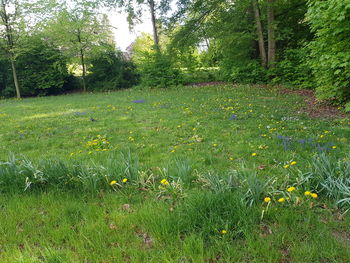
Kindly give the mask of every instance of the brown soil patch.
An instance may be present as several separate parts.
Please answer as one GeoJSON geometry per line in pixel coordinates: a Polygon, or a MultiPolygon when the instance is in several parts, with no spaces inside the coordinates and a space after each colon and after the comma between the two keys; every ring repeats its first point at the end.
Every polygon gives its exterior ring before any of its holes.
{"type": "Polygon", "coordinates": [[[328,105],[317,100],[315,96],[315,94],[313,90],[296,90],[286,89],[284,88],[280,90],[280,93],[285,94],[296,94],[305,97],[304,102],[305,100],[305,107],[300,111],[307,113],[310,117],[317,118],[345,118],[349,116],[343,112],[336,107],[334,106],[328,105]]]}
{"type": "Polygon", "coordinates": [[[340,241],[344,244],[348,246],[350,245],[350,233],[346,231],[333,230],[332,233],[332,234],[336,239],[340,241]]]}

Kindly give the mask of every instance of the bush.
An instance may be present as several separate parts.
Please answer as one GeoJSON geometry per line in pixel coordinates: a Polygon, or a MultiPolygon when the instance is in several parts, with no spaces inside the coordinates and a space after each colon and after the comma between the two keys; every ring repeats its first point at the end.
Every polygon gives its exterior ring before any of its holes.
{"type": "Polygon", "coordinates": [[[311,59],[310,63],[317,84],[316,93],[319,99],[328,100],[334,103],[343,103],[350,100],[350,37],[350,8],[349,1],[340,0],[326,1],[310,0],[308,3],[308,8],[307,18],[310,24],[312,30],[316,36],[309,46],[311,50],[311,59]]]}
{"type": "Polygon", "coordinates": [[[62,54],[57,48],[50,45],[39,38],[35,37],[27,40],[27,49],[17,59],[16,63],[19,83],[21,88],[21,92],[23,96],[49,95],[62,93],[64,91],[64,87],[66,80],[69,76],[66,64],[66,61],[62,54]]]}
{"type": "Polygon", "coordinates": [[[214,68],[210,67],[212,68],[197,68],[193,70],[184,69],[183,72],[183,80],[184,84],[188,84],[204,82],[209,82],[218,81],[220,80],[218,68],[214,68]]]}
{"type": "Polygon", "coordinates": [[[113,47],[107,45],[107,48],[101,51],[97,52],[90,62],[91,64],[90,72],[91,72],[88,76],[89,86],[90,90],[97,90],[101,91],[122,89],[129,88],[137,84],[139,77],[136,72],[136,68],[134,64],[130,61],[126,59],[120,51],[115,51],[113,47]]]}
{"type": "MultiPolygon", "coordinates": [[[[11,86],[12,84],[10,80],[11,73],[10,66],[10,62],[5,59],[1,57],[0,60],[0,96],[8,97],[14,95],[14,87],[11,86]]],[[[2,55],[1,52],[0,55],[2,55]]]]}
{"type": "Polygon", "coordinates": [[[284,53],[284,57],[281,61],[277,62],[275,68],[269,69],[269,74],[272,78],[272,83],[279,84],[296,86],[299,88],[314,88],[314,81],[311,68],[308,64],[309,54],[309,50],[306,48],[298,48],[296,49],[287,49],[284,53]]]}
{"type": "Polygon", "coordinates": [[[138,65],[138,70],[141,76],[141,86],[145,87],[158,88],[166,88],[170,86],[176,86],[182,84],[183,82],[180,70],[176,68],[173,64],[171,58],[167,54],[153,48],[150,52],[144,52],[142,59],[139,60],[138,65]]]}
{"type": "Polygon", "coordinates": [[[233,66],[230,71],[227,71],[227,70],[223,72],[224,75],[226,80],[238,83],[248,84],[255,83],[253,84],[260,83],[266,83],[268,80],[267,70],[261,66],[259,62],[253,60],[242,64],[233,66]]]}

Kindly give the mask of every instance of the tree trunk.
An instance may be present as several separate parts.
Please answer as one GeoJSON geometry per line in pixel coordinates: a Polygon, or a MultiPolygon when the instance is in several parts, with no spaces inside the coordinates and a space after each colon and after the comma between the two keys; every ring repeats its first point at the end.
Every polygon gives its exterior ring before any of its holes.
{"type": "Polygon", "coordinates": [[[268,32],[268,67],[272,69],[275,65],[276,55],[276,41],[275,37],[274,18],[274,7],[273,9],[274,0],[267,0],[267,12],[268,32]]]}
{"type": "Polygon", "coordinates": [[[82,69],[82,77],[83,87],[83,91],[85,92],[87,91],[86,82],[86,71],[84,57],[84,53],[82,47],[80,50],[80,54],[82,69]]]}
{"type": "Polygon", "coordinates": [[[14,43],[12,33],[12,29],[9,23],[9,20],[8,15],[6,10],[6,6],[4,1],[1,1],[1,5],[2,11],[1,19],[5,26],[5,32],[7,43],[7,52],[9,55],[13,75],[14,85],[15,83],[16,96],[17,98],[21,98],[20,89],[18,81],[16,68],[15,65],[15,61],[13,51],[14,43]]]}
{"type": "Polygon", "coordinates": [[[157,27],[156,23],[155,6],[154,0],[149,0],[148,2],[150,7],[151,17],[152,24],[153,28],[153,33],[154,43],[158,48],[159,44],[159,39],[157,27]]]}
{"type": "Polygon", "coordinates": [[[18,81],[16,69],[15,64],[13,57],[10,58],[12,70],[14,83],[15,84],[16,94],[17,98],[21,98],[20,90],[18,81]]]}
{"type": "Polygon", "coordinates": [[[264,42],[263,31],[261,22],[260,13],[258,5],[257,0],[252,0],[252,5],[253,7],[255,20],[257,33],[258,39],[259,48],[259,52],[261,60],[262,66],[265,67],[267,66],[267,62],[265,46],[264,42]]]}

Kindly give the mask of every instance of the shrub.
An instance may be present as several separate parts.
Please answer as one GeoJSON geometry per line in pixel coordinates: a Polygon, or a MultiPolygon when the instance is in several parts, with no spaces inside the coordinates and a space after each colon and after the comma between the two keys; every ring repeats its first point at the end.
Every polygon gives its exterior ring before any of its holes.
{"type": "Polygon", "coordinates": [[[307,19],[316,37],[310,44],[311,56],[310,65],[315,76],[317,86],[316,93],[319,99],[328,100],[334,103],[343,103],[350,100],[350,41],[349,37],[350,31],[350,8],[349,1],[339,0],[327,1],[309,0],[308,7],[307,19]]]}
{"type": "Polygon", "coordinates": [[[62,93],[64,90],[64,86],[67,79],[69,77],[65,59],[62,54],[57,48],[50,45],[39,38],[35,37],[28,40],[27,49],[18,57],[16,62],[17,64],[18,78],[23,96],[49,95],[62,93]]]}
{"type": "MultiPolygon", "coordinates": [[[[10,69],[10,65],[9,61],[6,60],[5,57],[1,57],[0,60],[0,96],[8,97],[14,95],[14,88],[11,86],[12,84],[10,80],[11,73],[10,69]]],[[[2,56],[1,52],[0,55],[1,56],[2,56]]]]}
{"type": "Polygon", "coordinates": [[[138,70],[141,76],[141,86],[145,87],[158,88],[166,88],[170,86],[175,86],[179,85],[183,83],[181,73],[179,69],[175,68],[170,57],[167,54],[153,48],[150,52],[144,52],[142,57],[137,64],[138,70]]]}
{"type": "Polygon", "coordinates": [[[137,84],[139,77],[136,72],[136,68],[132,61],[126,59],[120,51],[115,51],[113,47],[107,45],[106,49],[98,51],[91,60],[90,63],[91,63],[90,74],[88,75],[89,87],[90,90],[97,90],[101,91],[122,89],[129,88],[137,84]]]}
{"type": "Polygon", "coordinates": [[[285,50],[283,58],[281,61],[277,62],[275,67],[269,70],[269,74],[271,77],[273,83],[281,84],[291,86],[289,85],[295,86],[299,88],[314,88],[314,81],[311,68],[308,64],[309,54],[308,56],[309,50],[306,48],[299,48],[295,49],[289,49],[285,50]]]}
{"type": "Polygon", "coordinates": [[[193,70],[184,69],[182,70],[183,74],[183,80],[184,84],[188,84],[204,82],[207,82],[220,81],[219,70],[218,68],[197,68],[193,70]]]}
{"type": "Polygon", "coordinates": [[[241,64],[234,65],[233,67],[228,70],[229,69],[224,69],[222,74],[226,80],[238,83],[248,84],[255,83],[253,84],[260,83],[265,83],[268,81],[267,70],[260,65],[258,61],[256,61],[252,60],[241,64]]]}

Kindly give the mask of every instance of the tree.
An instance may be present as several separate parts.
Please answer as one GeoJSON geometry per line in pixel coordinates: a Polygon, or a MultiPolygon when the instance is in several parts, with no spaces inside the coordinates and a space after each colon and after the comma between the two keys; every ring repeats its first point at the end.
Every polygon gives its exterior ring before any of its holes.
{"type": "Polygon", "coordinates": [[[159,38],[157,26],[156,21],[155,4],[154,0],[147,0],[148,5],[149,5],[151,17],[151,19],[153,31],[154,44],[157,46],[159,45],[159,38]]]}
{"type": "Polygon", "coordinates": [[[19,24],[20,9],[19,2],[14,0],[0,0],[0,33],[2,40],[2,47],[5,51],[9,59],[11,66],[16,93],[17,98],[21,98],[20,88],[17,75],[17,71],[15,63],[16,59],[16,51],[15,51],[19,34],[20,22],[19,24]]]}
{"type": "Polygon", "coordinates": [[[252,0],[252,6],[254,13],[255,20],[257,33],[259,46],[259,52],[261,60],[262,66],[265,67],[267,66],[267,62],[265,46],[263,34],[263,30],[261,22],[260,13],[260,12],[257,0],[252,0]]]}
{"type": "Polygon", "coordinates": [[[276,46],[274,18],[274,0],[267,0],[267,20],[268,40],[268,67],[270,68],[275,66],[276,54],[276,46]]]}
{"type": "Polygon", "coordinates": [[[140,18],[145,11],[150,13],[151,18],[154,44],[158,50],[160,42],[159,35],[159,26],[162,20],[170,9],[170,5],[173,0],[104,0],[110,6],[115,6],[123,9],[127,12],[128,16],[128,20],[131,27],[136,23],[140,21],[140,18]],[[143,8],[145,7],[149,10],[147,11],[143,8]]]}
{"type": "Polygon", "coordinates": [[[64,89],[64,87],[68,78],[67,62],[61,51],[47,41],[40,35],[35,35],[33,36],[29,36],[24,39],[22,43],[25,47],[25,48],[17,58],[18,72],[18,78],[21,84],[22,92],[24,96],[48,95],[61,93],[64,89]]]}
{"type": "Polygon", "coordinates": [[[46,32],[51,36],[52,40],[62,47],[67,56],[78,58],[82,72],[82,82],[83,90],[87,92],[87,85],[86,80],[87,70],[86,57],[89,56],[96,46],[98,46],[100,42],[108,42],[112,41],[110,28],[106,16],[97,12],[96,5],[94,2],[88,2],[85,1],[81,2],[77,2],[72,8],[65,7],[58,13],[57,17],[50,22],[46,32]]]}
{"type": "Polygon", "coordinates": [[[104,44],[105,48],[101,49],[97,52],[88,60],[91,65],[90,69],[90,73],[88,76],[89,83],[92,83],[94,87],[94,90],[112,90],[129,88],[136,84],[138,80],[138,76],[136,73],[136,69],[134,63],[131,61],[126,59],[121,51],[115,49],[115,45],[104,44]]]}

